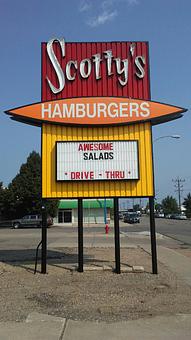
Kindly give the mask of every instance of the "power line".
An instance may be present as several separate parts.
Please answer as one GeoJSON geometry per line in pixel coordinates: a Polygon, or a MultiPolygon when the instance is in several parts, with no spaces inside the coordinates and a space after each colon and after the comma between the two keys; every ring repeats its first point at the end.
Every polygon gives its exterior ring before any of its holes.
{"type": "Polygon", "coordinates": [[[183,179],[179,178],[179,176],[174,180],[173,178],[172,181],[176,184],[174,185],[176,189],[175,192],[178,192],[178,200],[179,210],[181,213],[181,192],[183,192],[183,184],[181,183],[185,182],[185,179],[183,179]]]}

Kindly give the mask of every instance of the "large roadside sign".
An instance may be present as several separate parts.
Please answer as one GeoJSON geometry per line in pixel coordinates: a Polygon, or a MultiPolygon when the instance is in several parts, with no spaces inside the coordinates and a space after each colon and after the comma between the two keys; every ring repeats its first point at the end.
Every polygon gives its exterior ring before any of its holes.
{"type": "Polygon", "coordinates": [[[6,111],[15,120],[41,127],[42,139],[42,198],[136,197],[154,197],[152,143],[152,125],[158,124],[181,117],[185,109],[167,104],[151,101],[150,94],[149,63],[148,42],[106,42],[68,43],[63,39],[53,39],[48,42],[42,42],[42,95],[41,102],[32,104],[6,111]]]}

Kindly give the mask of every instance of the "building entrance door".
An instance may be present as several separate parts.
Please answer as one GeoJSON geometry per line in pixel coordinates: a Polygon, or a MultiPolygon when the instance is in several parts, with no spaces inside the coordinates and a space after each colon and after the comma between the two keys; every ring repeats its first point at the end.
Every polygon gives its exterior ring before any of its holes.
{"type": "Polygon", "coordinates": [[[72,221],[72,211],[64,211],[64,223],[71,223],[72,221]]]}
{"type": "Polygon", "coordinates": [[[65,209],[61,210],[58,213],[58,223],[72,223],[72,210],[63,210],[65,209]]]}

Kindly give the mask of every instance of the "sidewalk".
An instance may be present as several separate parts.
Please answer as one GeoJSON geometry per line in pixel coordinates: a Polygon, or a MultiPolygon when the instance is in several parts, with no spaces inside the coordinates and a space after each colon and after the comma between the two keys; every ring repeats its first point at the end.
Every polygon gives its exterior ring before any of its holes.
{"type": "MultiPolygon", "coordinates": [[[[178,275],[176,276],[178,276],[189,285],[191,286],[191,260],[190,258],[183,255],[174,250],[167,248],[163,246],[158,246],[157,249],[158,256],[158,260],[167,266],[172,271],[178,275]]],[[[150,247],[144,245],[142,248],[146,251],[150,253],[150,247]]]]}
{"type": "Polygon", "coordinates": [[[191,314],[181,314],[170,316],[158,316],[153,318],[114,323],[83,322],[68,320],[56,317],[36,313],[32,313],[28,317],[26,321],[21,323],[15,322],[4,322],[0,323],[0,339],[3,340],[91,340],[96,340],[100,339],[105,340],[156,340],[181,340],[190,340],[191,328],[191,314]]]}

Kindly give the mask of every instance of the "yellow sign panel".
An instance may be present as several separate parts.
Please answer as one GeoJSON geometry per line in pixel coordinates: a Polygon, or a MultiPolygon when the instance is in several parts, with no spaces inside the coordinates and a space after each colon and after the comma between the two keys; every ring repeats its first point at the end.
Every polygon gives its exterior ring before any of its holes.
{"type": "Polygon", "coordinates": [[[47,123],[42,125],[42,198],[82,198],[105,197],[146,197],[154,195],[153,178],[152,148],[151,133],[151,122],[120,126],[100,127],[74,127],[60,125],[48,124],[47,123]],[[139,179],[133,180],[126,180],[82,181],[56,181],[56,142],[83,141],[122,141],[137,141],[138,147],[139,179]]]}

